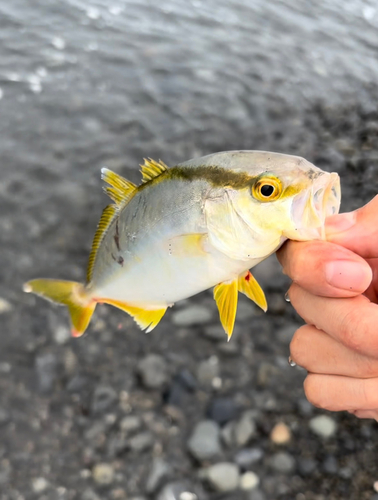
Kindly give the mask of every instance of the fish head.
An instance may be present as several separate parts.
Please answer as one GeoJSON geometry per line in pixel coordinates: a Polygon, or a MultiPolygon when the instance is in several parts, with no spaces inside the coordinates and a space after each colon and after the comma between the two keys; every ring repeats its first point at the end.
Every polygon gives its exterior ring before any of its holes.
{"type": "MultiPolygon", "coordinates": [[[[234,152],[238,156],[227,165],[235,172],[246,176],[245,185],[241,188],[225,187],[226,195],[224,199],[223,213],[233,213],[232,217],[224,217],[223,222],[229,220],[238,230],[232,229],[232,242],[227,245],[234,250],[225,252],[233,256],[245,254],[254,258],[263,258],[276,250],[287,239],[302,241],[325,238],[324,224],[326,217],[338,213],[340,205],[340,183],[338,174],[323,171],[303,158],[275,153],[252,152],[234,152]]],[[[225,232],[215,228],[213,240],[219,244],[219,236],[223,237],[223,250],[227,246],[225,232]]]]}

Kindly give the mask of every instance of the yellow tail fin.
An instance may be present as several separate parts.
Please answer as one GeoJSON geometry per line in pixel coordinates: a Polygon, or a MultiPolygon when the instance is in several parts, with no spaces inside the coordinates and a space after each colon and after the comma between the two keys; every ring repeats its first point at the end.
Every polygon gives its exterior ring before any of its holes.
{"type": "Polygon", "coordinates": [[[67,306],[70,314],[71,322],[71,331],[73,336],[78,337],[84,333],[88,325],[96,306],[96,302],[87,297],[84,287],[79,283],[68,281],[63,281],[48,279],[35,279],[24,284],[24,292],[32,292],[46,299],[54,302],[58,304],[67,306]]]}

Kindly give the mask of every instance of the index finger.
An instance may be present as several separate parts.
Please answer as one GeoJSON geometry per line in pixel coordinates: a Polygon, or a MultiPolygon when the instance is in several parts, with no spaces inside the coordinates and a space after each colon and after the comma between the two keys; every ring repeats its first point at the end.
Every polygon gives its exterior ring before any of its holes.
{"type": "Polygon", "coordinates": [[[277,257],[283,267],[283,272],[288,275],[297,284],[314,294],[329,297],[352,297],[363,293],[368,287],[371,282],[372,276],[371,268],[365,260],[351,251],[338,245],[329,242],[317,241],[302,242],[288,241],[277,253],[277,257]]]}

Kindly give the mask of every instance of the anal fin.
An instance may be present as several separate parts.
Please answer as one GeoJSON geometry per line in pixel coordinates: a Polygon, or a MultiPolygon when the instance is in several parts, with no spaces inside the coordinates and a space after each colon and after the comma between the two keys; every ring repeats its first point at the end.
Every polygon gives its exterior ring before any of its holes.
{"type": "Polygon", "coordinates": [[[238,278],[238,290],[249,298],[254,302],[265,312],[267,311],[267,302],[263,291],[257,281],[253,276],[249,270],[242,273],[238,278]]]}
{"type": "Polygon", "coordinates": [[[238,295],[238,280],[234,280],[228,283],[221,283],[214,287],[214,299],[216,302],[219,312],[221,323],[227,335],[229,340],[232,335],[234,326],[237,307],[238,295]]]}
{"type": "Polygon", "coordinates": [[[108,304],[118,308],[122,310],[132,316],[134,320],[142,330],[143,330],[147,333],[151,331],[155,328],[162,318],[167,308],[157,309],[153,310],[149,310],[129,305],[120,301],[113,300],[109,299],[99,299],[99,302],[108,304]]]}

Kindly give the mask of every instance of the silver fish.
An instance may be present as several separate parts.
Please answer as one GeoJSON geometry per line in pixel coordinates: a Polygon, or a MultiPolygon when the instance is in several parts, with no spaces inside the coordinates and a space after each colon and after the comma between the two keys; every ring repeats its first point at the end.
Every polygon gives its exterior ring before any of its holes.
{"type": "Polygon", "coordinates": [[[233,330],[239,291],[246,295],[264,310],[268,308],[264,294],[249,270],[276,251],[287,239],[308,240],[324,238],[324,222],[326,217],[337,213],[340,205],[340,186],[338,174],[324,172],[303,158],[275,153],[256,151],[232,151],[218,153],[185,162],[169,169],[162,161],[145,160],[142,166],[142,184],[137,186],[106,168],[102,169],[102,178],[109,185],[104,189],[114,203],[105,208],[99,223],[89,259],[86,285],[74,282],[42,279],[31,280],[23,286],[25,290],[69,307],[74,337],[84,334],[97,303],[107,303],[119,308],[131,315],[143,330],[150,331],[158,324],[167,309],[176,302],[212,287],[223,327],[230,339],[233,330]]]}

